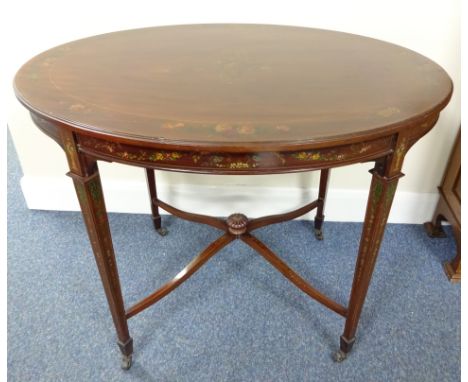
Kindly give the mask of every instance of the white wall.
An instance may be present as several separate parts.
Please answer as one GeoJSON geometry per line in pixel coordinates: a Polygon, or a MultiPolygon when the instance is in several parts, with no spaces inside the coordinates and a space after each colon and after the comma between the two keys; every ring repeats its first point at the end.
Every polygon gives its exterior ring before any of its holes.
{"type": "MultiPolygon", "coordinates": [[[[437,199],[437,186],[440,182],[460,121],[460,37],[459,0],[412,1],[404,0],[381,1],[369,0],[347,1],[211,1],[143,1],[113,2],[84,0],[75,2],[45,0],[38,2],[18,0],[11,2],[6,28],[8,32],[8,60],[2,59],[2,71],[7,74],[8,122],[24,173],[22,185],[29,207],[40,209],[78,209],[70,180],[64,176],[67,169],[64,155],[59,147],[32,124],[26,111],[15,99],[11,87],[13,76],[22,63],[45,49],[75,39],[116,30],[159,25],[207,22],[231,22],[262,23],[307,26],[344,31],[381,39],[407,47],[425,55],[443,66],[453,79],[455,87],[453,98],[441,115],[436,127],[408,153],[403,170],[408,175],[401,180],[390,221],[395,222],[421,223],[430,217],[437,199]]],[[[172,202],[190,210],[202,210],[218,215],[225,215],[238,210],[251,216],[288,209],[313,196],[310,189],[317,187],[318,174],[314,173],[253,177],[243,176],[207,176],[157,172],[163,195],[172,202]],[[216,193],[216,204],[210,203],[210,197],[216,193]],[[262,200],[259,196],[270,196],[262,200]]],[[[326,216],[331,220],[354,221],[362,220],[370,177],[367,171],[371,164],[336,169],[332,173],[326,216]]],[[[121,165],[104,163],[100,166],[109,210],[127,212],[148,212],[143,172],[139,169],[121,165]]]]}

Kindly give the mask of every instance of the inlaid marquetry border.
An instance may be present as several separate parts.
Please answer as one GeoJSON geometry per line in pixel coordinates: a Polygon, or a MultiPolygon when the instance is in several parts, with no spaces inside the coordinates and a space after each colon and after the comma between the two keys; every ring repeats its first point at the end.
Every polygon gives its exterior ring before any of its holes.
{"type": "Polygon", "coordinates": [[[78,146],[80,151],[103,159],[120,162],[129,162],[155,168],[174,168],[200,170],[200,171],[245,172],[268,169],[274,169],[279,170],[317,168],[331,166],[342,163],[350,163],[373,159],[392,152],[393,146],[393,136],[382,137],[369,141],[339,146],[331,148],[278,152],[230,153],[226,153],[199,151],[170,150],[148,148],[125,144],[88,136],[78,136],[78,146]]]}

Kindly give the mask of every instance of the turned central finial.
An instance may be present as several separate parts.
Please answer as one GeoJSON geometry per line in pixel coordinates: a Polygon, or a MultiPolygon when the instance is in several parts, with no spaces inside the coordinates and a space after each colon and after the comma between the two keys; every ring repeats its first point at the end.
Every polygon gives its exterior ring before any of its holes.
{"type": "Polygon", "coordinates": [[[227,223],[229,232],[235,235],[241,235],[246,232],[247,229],[248,219],[244,214],[237,213],[230,215],[227,219],[227,223]]]}

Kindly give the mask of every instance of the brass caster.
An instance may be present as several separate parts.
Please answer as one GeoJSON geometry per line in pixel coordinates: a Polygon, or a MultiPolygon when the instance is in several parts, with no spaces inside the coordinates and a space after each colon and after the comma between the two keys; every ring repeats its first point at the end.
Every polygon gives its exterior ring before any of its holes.
{"type": "Polygon", "coordinates": [[[343,352],[342,350],[338,350],[335,354],[334,352],[333,358],[335,362],[339,363],[343,361],[347,358],[347,353],[343,352]]]}
{"type": "Polygon", "coordinates": [[[162,227],[157,229],[156,230],[160,236],[166,236],[168,234],[168,230],[166,228],[162,227]]]}
{"type": "Polygon", "coordinates": [[[124,370],[129,370],[132,364],[132,355],[127,356],[123,355],[122,357],[121,364],[121,368],[124,370]]]}
{"type": "Polygon", "coordinates": [[[316,239],[319,240],[323,240],[323,233],[321,229],[315,229],[314,231],[316,239]]]}

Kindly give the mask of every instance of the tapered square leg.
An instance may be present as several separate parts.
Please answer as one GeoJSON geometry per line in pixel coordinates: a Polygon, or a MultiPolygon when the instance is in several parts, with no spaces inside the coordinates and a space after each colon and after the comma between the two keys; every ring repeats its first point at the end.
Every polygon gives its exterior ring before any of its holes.
{"type": "Polygon", "coordinates": [[[328,186],[329,172],[329,168],[321,170],[319,190],[318,203],[316,215],[314,221],[314,230],[315,236],[317,240],[323,240],[323,236],[322,227],[324,219],[324,214],[323,214],[325,203],[328,186]]]}
{"type": "Polygon", "coordinates": [[[335,355],[335,360],[339,362],[344,360],[352,348],[355,341],[355,337],[361,313],[370,283],[378,255],[388,217],[395,193],[399,178],[404,175],[399,170],[401,167],[402,159],[398,157],[390,157],[381,162],[377,162],[375,168],[371,170],[372,178],[368,199],[365,218],[363,226],[360,244],[350,296],[345,326],[343,334],[340,338],[340,349],[335,355]]]}
{"type": "Polygon", "coordinates": [[[118,272],[103,194],[99,173],[96,161],[80,153],[75,143],[73,133],[63,130],[62,135],[63,146],[66,153],[70,169],[68,175],[72,177],[91,244],[114,324],[117,334],[119,346],[123,356],[125,369],[130,367],[133,350],[133,341],[129,334],[118,272]]]}
{"type": "Polygon", "coordinates": [[[155,202],[157,199],[156,183],[155,178],[155,174],[153,169],[146,168],[146,175],[148,190],[150,196],[150,200],[152,215],[153,224],[155,229],[161,236],[165,236],[168,232],[166,228],[162,227],[161,217],[159,213],[159,208],[155,202]]]}

